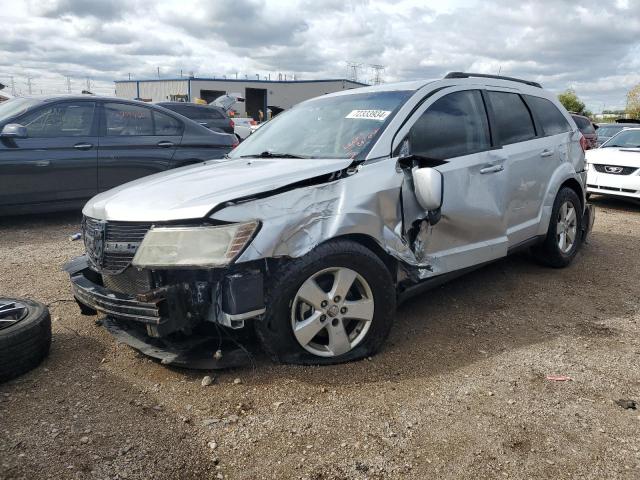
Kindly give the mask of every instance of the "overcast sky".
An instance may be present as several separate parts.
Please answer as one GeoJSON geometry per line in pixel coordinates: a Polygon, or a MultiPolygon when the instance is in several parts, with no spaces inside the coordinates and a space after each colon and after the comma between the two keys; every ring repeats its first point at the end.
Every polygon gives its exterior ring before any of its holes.
{"type": "Polygon", "coordinates": [[[17,93],[27,93],[27,77],[31,77],[32,93],[66,92],[69,75],[73,92],[83,89],[89,77],[92,90],[98,93],[113,94],[113,80],[131,78],[157,78],[157,66],[161,77],[170,78],[191,72],[204,77],[273,75],[281,72],[302,79],[346,77],[348,60],[364,64],[358,79],[366,82],[373,76],[369,64],[385,65],[384,82],[439,77],[449,71],[460,70],[516,76],[540,81],[546,87],[557,92],[572,87],[593,111],[624,107],[626,91],[640,81],[640,0],[491,0],[386,1],[364,0],[182,0],[178,1],[112,0],[107,1],[59,0],[0,0],[0,82],[9,84],[12,75],[17,93]]]}

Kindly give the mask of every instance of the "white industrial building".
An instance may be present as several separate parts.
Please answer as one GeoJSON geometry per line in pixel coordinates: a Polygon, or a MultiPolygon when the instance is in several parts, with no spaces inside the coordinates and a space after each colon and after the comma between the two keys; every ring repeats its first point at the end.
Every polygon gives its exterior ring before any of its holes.
{"type": "Polygon", "coordinates": [[[242,116],[246,115],[258,119],[258,110],[266,112],[268,107],[274,110],[287,109],[302,101],[325,94],[365,86],[366,84],[344,79],[310,80],[259,80],[237,79],[183,78],[173,79],[136,80],[116,81],[115,88],[116,96],[129,99],[141,99],[152,102],[181,100],[188,101],[194,101],[199,98],[209,103],[221,95],[238,93],[245,96],[245,104],[238,103],[234,107],[238,115],[242,116]]]}

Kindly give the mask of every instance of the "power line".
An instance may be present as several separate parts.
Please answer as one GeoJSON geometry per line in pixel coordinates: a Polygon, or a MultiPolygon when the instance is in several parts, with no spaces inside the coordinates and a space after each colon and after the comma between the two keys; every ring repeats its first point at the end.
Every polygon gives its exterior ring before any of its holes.
{"type": "Polygon", "coordinates": [[[353,81],[356,82],[358,81],[358,74],[359,70],[363,67],[363,63],[356,62],[352,61],[347,61],[348,74],[348,78],[353,81]]]}
{"type": "Polygon", "coordinates": [[[373,71],[373,75],[370,81],[371,84],[376,85],[383,83],[383,75],[386,67],[384,65],[370,64],[369,66],[373,71]]]}

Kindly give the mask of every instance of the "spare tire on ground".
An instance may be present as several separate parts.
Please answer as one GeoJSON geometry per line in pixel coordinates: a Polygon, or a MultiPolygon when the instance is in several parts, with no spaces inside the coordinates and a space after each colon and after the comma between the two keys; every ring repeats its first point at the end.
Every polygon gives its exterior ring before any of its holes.
{"type": "Polygon", "coordinates": [[[51,342],[51,323],[49,311],[45,305],[31,300],[4,298],[0,297],[0,383],[16,377],[36,367],[48,354],[51,342]]]}

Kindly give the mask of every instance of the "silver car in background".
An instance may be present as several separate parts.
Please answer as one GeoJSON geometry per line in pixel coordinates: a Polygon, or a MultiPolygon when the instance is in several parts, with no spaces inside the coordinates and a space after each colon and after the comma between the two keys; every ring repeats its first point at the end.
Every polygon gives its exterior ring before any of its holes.
{"type": "Polygon", "coordinates": [[[527,247],[538,260],[553,267],[567,267],[575,257],[593,222],[593,211],[585,200],[584,138],[557,99],[534,82],[475,74],[453,73],[438,81],[418,81],[367,87],[327,95],[301,103],[264,125],[233,151],[227,161],[214,161],[146,178],[95,196],[84,208],[83,227],[86,255],[67,264],[74,294],[84,312],[102,311],[123,328],[138,329],[157,350],[164,341],[202,336],[209,327],[238,329],[252,323],[265,350],[277,361],[307,364],[337,363],[365,357],[378,350],[391,330],[396,303],[460,274],[527,247]]]}

